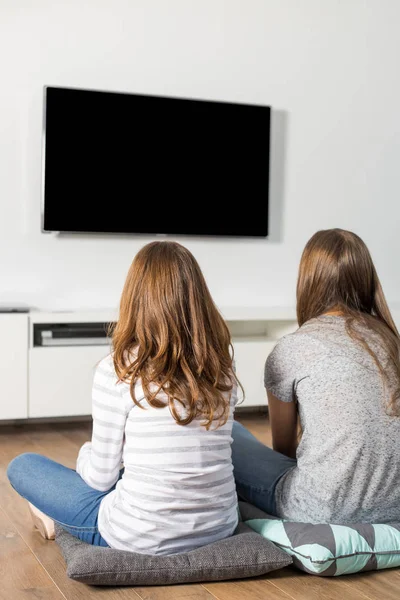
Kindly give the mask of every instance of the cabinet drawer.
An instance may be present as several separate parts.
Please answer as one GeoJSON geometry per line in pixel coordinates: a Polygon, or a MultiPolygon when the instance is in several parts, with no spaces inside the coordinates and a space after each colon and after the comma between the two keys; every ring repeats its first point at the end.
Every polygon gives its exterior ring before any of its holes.
{"type": "Polygon", "coordinates": [[[45,347],[31,348],[29,358],[29,417],[49,417],[87,415],[91,414],[91,397],[94,372],[99,361],[109,353],[109,348],[102,346],[86,346],[82,347],[75,346],[71,347],[45,347]]]}

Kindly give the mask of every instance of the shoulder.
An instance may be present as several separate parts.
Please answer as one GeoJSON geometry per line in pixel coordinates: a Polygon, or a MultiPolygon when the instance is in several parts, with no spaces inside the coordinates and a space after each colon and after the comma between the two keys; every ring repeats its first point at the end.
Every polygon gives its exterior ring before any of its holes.
{"type": "Polygon", "coordinates": [[[130,398],[130,393],[129,386],[119,380],[114,368],[113,355],[110,354],[99,362],[95,372],[93,386],[93,397],[100,401],[103,405],[108,404],[115,406],[116,403],[121,406],[125,413],[132,407],[132,402],[130,398]]]}
{"type": "Polygon", "coordinates": [[[300,352],[302,352],[312,344],[312,339],[300,328],[295,332],[282,337],[277,343],[268,357],[266,364],[266,366],[271,366],[278,362],[297,362],[300,352]]]}
{"type": "Polygon", "coordinates": [[[115,370],[114,366],[113,355],[109,353],[109,355],[102,359],[97,365],[95,373],[95,378],[101,380],[108,381],[106,382],[112,381],[116,382],[118,379],[115,370]]]}
{"type": "Polygon", "coordinates": [[[310,370],[315,361],[321,357],[321,347],[319,341],[304,326],[296,331],[281,338],[267,358],[265,365],[265,385],[269,382],[288,377],[292,377],[294,379],[302,377],[310,370]]]}
{"type": "Polygon", "coordinates": [[[323,331],[320,325],[313,320],[306,323],[294,332],[285,336],[280,339],[269,356],[267,361],[273,362],[279,360],[285,360],[297,363],[302,360],[310,361],[314,355],[318,355],[322,352],[327,337],[329,337],[329,332],[323,331]]]}
{"type": "Polygon", "coordinates": [[[93,386],[94,391],[112,396],[115,398],[121,397],[123,392],[124,384],[120,382],[114,368],[113,355],[110,354],[99,362],[95,372],[93,386]]]}

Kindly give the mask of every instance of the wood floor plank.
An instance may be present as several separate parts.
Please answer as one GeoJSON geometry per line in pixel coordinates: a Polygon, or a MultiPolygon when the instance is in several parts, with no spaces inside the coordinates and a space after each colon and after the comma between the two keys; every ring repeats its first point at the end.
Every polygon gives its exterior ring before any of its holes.
{"type": "Polygon", "coordinates": [[[62,600],[66,598],[55,585],[17,531],[1,507],[0,510],[0,598],[6,600],[26,600],[30,599],[51,600],[62,600]]]}
{"type": "Polygon", "coordinates": [[[215,600],[215,597],[201,585],[197,584],[191,584],[187,585],[163,586],[143,587],[135,588],[135,590],[143,600],[215,600]]]}
{"type": "Polygon", "coordinates": [[[357,589],[366,595],[371,600],[399,600],[400,596],[400,569],[391,569],[389,570],[377,571],[347,576],[344,580],[347,585],[352,589],[357,589]]]}
{"type": "MultiPolygon", "coordinates": [[[[353,587],[346,583],[346,577],[338,578],[330,577],[328,578],[309,575],[296,570],[292,567],[283,570],[274,572],[268,575],[268,580],[278,588],[297,600],[365,600],[372,597],[367,596],[361,591],[357,587],[353,587]]],[[[383,596],[378,599],[382,600],[383,596]]],[[[374,598],[373,600],[379,600],[374,598]]]]}
{"type": "Polygon", "coordinates": [[[236,420],[241,423],[252,432],[255,437],[264,444],[272,448],[272,439],[271,430],[269,426],[268,416],[264,413],[256,414],[242,414],[235,415],[236,420]]]}
{"type": "Polygon", "coordinates": [[[259,578],[244,580],[227,582],[207,583],[203,586],[214,595],[219,600],[241,600],[245,599],[258,600],[294,600],[297,598],[291,595],[277,587],[265,578],[259,578]]]}
{"type": "Polygon", "coordinates": [[[91,423],[83,423],[80,427],[76,427],[70,430],[63,429],[62,434],[64,436],[71,442],[76,445],[78,450],[85,442],[90,440],[92,432],[92,427],[91,423]]]}

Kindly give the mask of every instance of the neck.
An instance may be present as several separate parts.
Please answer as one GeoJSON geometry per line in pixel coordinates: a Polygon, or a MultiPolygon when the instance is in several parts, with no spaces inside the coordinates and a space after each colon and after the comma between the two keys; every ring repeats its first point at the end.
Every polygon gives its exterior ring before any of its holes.
{"type": "Polygon", "coordinates": [[[328,311],[324,313],[323,314],[323,315],[330,316],[343,316],[343,311],[338,309],[333,309],[328,311]]]}

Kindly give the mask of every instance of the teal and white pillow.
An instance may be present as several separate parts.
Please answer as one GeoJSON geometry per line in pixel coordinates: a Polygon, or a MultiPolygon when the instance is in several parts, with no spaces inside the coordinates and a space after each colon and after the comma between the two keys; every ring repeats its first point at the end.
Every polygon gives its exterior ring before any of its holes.
{"type": "Polygon", "coordinates": [[[240,503],[240,510],[243,521],[254,530],[292,556],[294,565],[302,570],[316,575],[329,576],[335,576],[365,571],[382,569],[400,566],[400,524],[361,524],[341,525],[298,523],[272,517],[250,505],[246,503],[240,503]]]}

